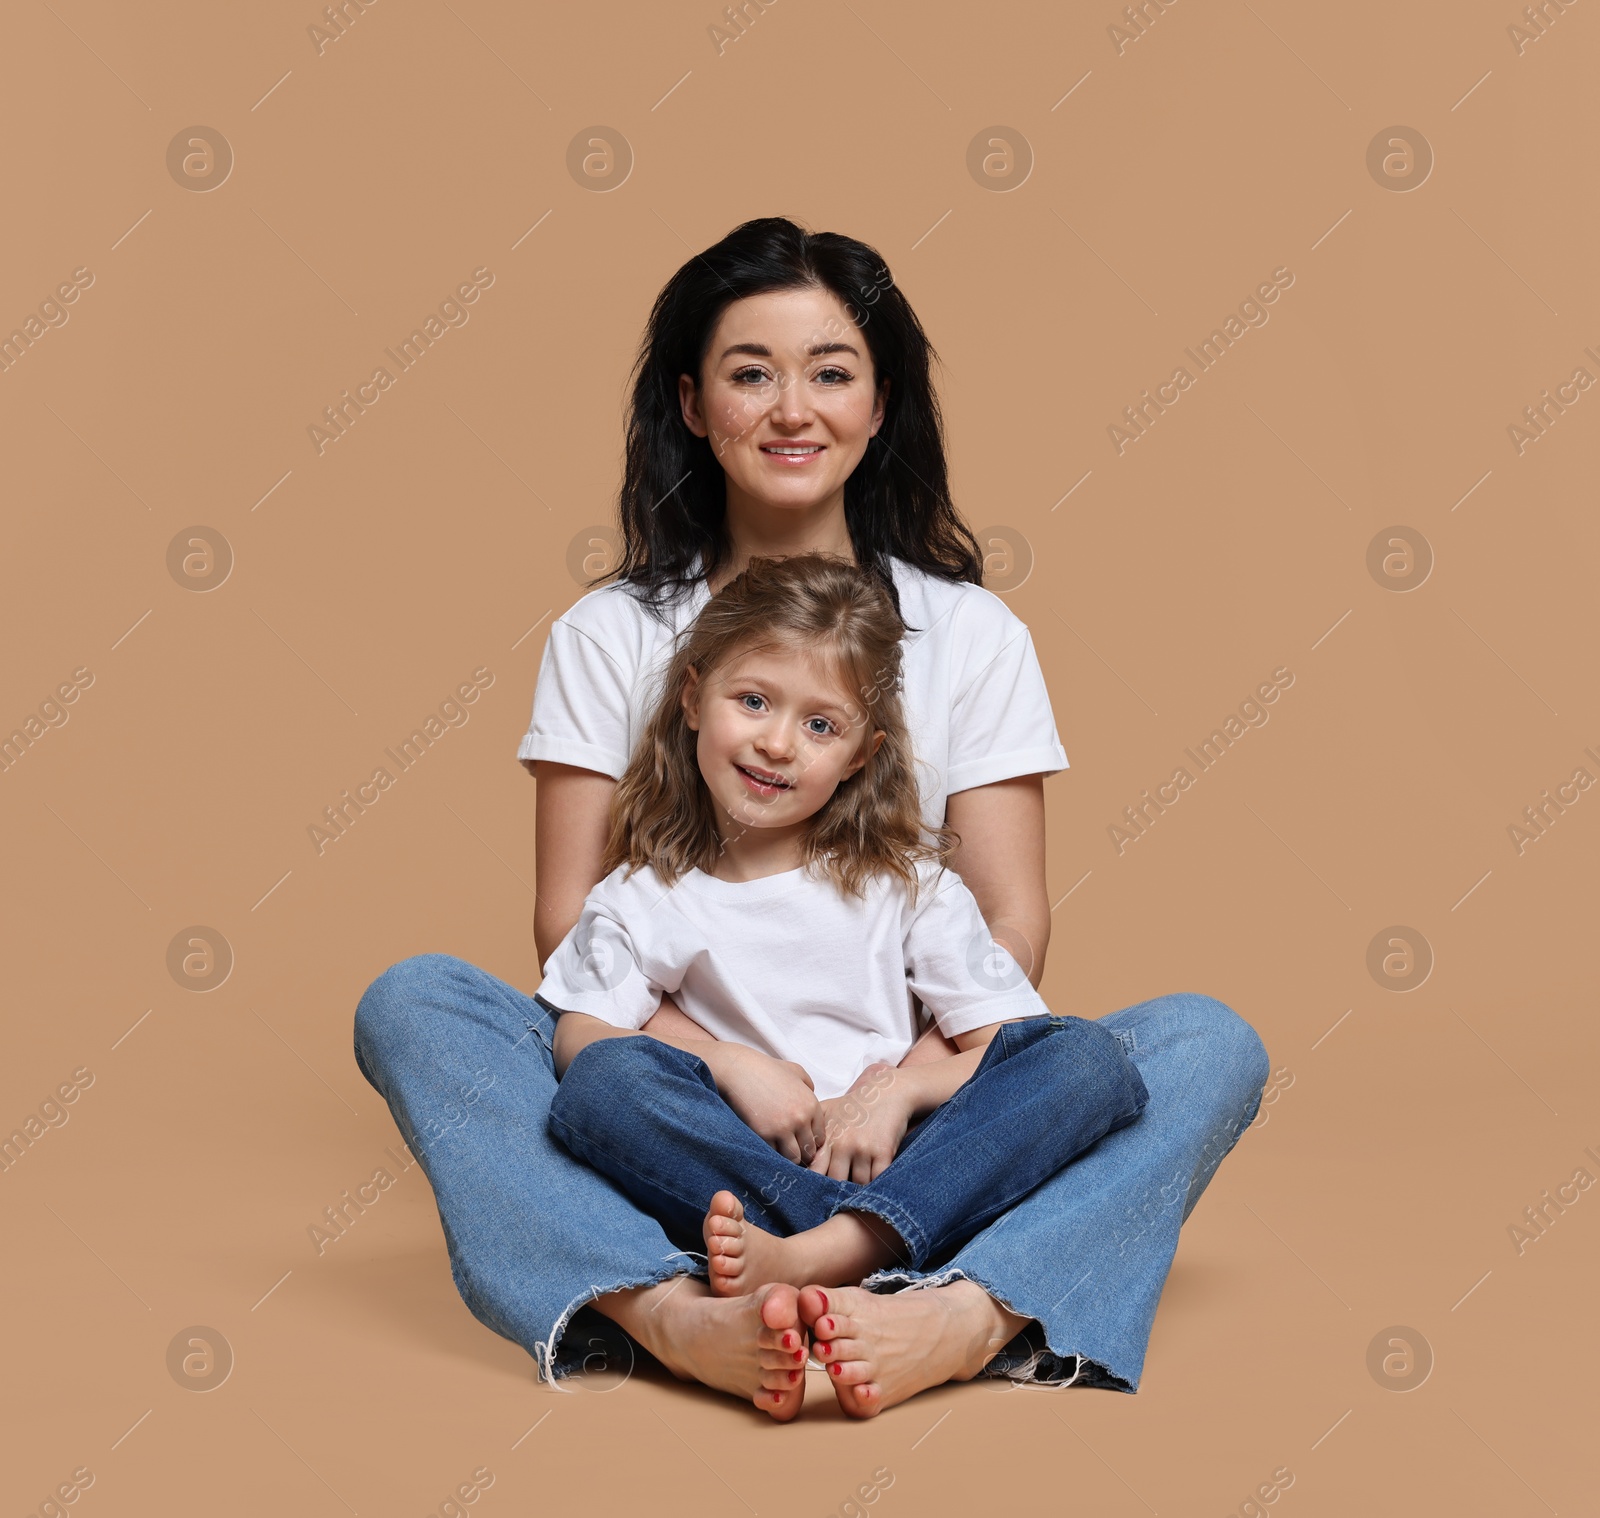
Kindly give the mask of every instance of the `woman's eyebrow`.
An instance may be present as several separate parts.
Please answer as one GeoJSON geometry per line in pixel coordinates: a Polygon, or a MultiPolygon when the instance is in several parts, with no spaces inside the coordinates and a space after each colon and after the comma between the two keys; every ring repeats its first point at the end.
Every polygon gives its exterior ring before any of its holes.
{"type": "MultiPolygon", "coordinates": [[[[746,342],[728,346],[719,358],[719,363],[733,353],[768,358],[772,357],[772,349],[765,344],[752,342],[746,342]]],[[[842,342],[814,344],[806,350],[809,356],[818,356],[838,352],[848,352],[859,359],[860,353],[853,345],[842,342]]]]}

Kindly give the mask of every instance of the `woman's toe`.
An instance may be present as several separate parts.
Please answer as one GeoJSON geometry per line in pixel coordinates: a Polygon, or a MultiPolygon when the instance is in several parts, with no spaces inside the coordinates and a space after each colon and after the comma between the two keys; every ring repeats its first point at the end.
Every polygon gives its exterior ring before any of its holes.
{"type": "Polygon", "coordinates": [[[862,1360],[853,1360],[847,1361],[833,1360],[828,1365],[829,1376],[839,1385],[850,1386],[862,1385],[875,1380],[875,1368],[869,1363],[862,1360]]]}
{"type": "Polygon", "coordinates": [[[847,1387],[844,1394],[853,1405],[857,1414],[864,1417],[873,1416],[881,1409],[882,1396],[881,1387],[874,1382],[847,1387]]]}
{"type": "Polygon", "coordinates": [[[800,1317],[806,1324],[814,1326],[819,1318],[829,1313],[831,1308],[829,1295],[819,1287],[809,1286],[801,1290],[798,1296],[798,1309],[800,1317]]]}
{"type": "Polygon", "coordinates": [[[865,1360],[867,1356],[867,1347],[858,1341],[836,1338],[830,1340],[820,1341],[815,1348],[818,1360],[825,1364],[836,1363],[845,1363],[865,1360]]]}
{"type": "Polygon", "coordinates": [[[763,1389],[758,1392],[753,1400],[753,1405],[777,1422],[792,1421],[799,1413],[803,1405],[803,1386],[797,1386],[791,1390],[783,1391],[763,1389]]]}

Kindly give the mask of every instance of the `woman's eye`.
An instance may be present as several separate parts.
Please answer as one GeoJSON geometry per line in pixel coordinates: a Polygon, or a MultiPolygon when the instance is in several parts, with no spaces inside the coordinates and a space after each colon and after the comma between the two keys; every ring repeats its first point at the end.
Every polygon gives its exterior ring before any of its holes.
{"type": "Polygon", "coordinates": [[[770,377],[762,370],[757,367],[751,366],[735,372],[731,377],[735,382],[764,383],[770,383],[770,377]]]}
{"type": "Polygon", "coordinates": [[[819,372],[816,378],[820,380],[829,375],[837,376],[837,380],[830,383],[848,383],[852,376],[846,371],[836,366],[830,366],[819,372]]]}

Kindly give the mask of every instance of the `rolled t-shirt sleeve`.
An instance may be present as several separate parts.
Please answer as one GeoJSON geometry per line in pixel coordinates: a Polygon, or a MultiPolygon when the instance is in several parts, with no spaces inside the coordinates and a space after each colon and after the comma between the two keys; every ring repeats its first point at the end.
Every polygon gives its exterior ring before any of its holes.
{"type": "Polygon", "coordinates": [[[616,1027],[641,1029],[657,1011],[664,985],[650,973],[648,948],[590,895],[577,923],[548,960],[536,995],[559,1011],[586,1013],[616,1027]]]}
{"type": "Polygon", "coordinates": [[[904,938],[908,985],[947,1037],[1003,1021],[1047,1015],[1049,1011],[1022,969],[1005,949],[993,942],[973,894],[953,871],[922,871],[917,903],[909,909],[904,938]]]}
{"type": "Polygon", "coordinates": [[[986,627],[974,621],[973,636],[965,642],[972,659],[955,696],[950,721],[948,791],[952,793],[1028,774],[1051,774],[1068,767],[1068,759],[1059,738],[1043,673],[1028,628],[1001,606],[996,608],[1000,616],[989,615],[986,627]]]}
{"type": "Polygon", "coordinates": [[[590,635],[559,619],[552,627],[543,653],[533,701],[531,725],[518,747],[518,760],[543,760],[580,767],[620,779],[629,758],[629,705],[633,676],[590,635]]]}

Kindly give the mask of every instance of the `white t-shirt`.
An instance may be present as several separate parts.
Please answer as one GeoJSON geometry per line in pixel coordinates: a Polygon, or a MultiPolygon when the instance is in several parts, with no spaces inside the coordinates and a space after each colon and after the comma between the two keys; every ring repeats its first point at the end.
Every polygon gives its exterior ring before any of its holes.
{"type": "Polygon", "coordinates": [[[948,1036],[1007,1020],[1046,1015],[1049,1011],[1012,957],[991,939],[974,897],[953,871],[922,862],[916,902],[892,876],[870,882],[864,899],[848,897],[829,880],[797,869],[747,882],[727,882],[694,869],[668,889],[653,869],[616,869],[591,890],[578,922],[549,959],[537,994],[559,1011],[585,1013],[618,1027],[639,1029],[653,1016],[664,991],[708,1033],[802,1065],[820,1100],[843,1094],[874,1060],[898,1065],[918,1036],[914,995],[948,1036]]]}
{"type": "MultiPolygon", "coordinates": [[[[942,825],[948,794],[1023,775],[1055,772],[1068,767],[1029,630],[996,595],[972,584],[949,582],[892,559],[892,571],[908,631],[902,642],[904,674],[903,702],[917,765],[924,821],[930,826],[942,825]]],[[[690,625],[710,595],[703,582],[668,608],[665,622],[652,615],[626,585],[614,583],[588,593],[553,624],[542,658],[529,729],[518,747],[519,760],[548,760],[620,777],[657,696],[659,680],[679,631],[690,625]]]]}

